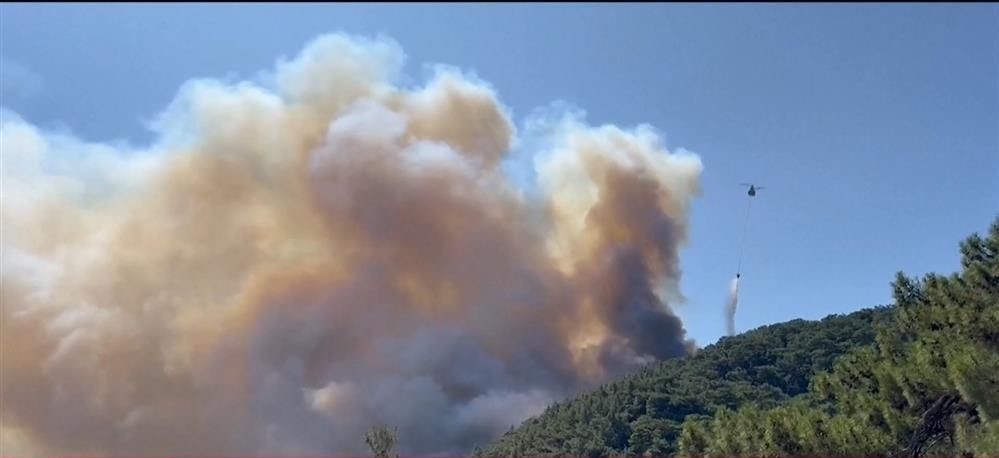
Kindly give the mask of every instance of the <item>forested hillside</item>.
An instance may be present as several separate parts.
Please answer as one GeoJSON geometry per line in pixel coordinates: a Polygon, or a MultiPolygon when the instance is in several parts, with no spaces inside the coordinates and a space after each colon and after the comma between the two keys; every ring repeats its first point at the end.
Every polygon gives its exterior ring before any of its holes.
{"type": "Polygon", "coordinates": [[[893,283],[895,304],[813,322],[798,320],[765,327],[731,338],[726,338],[690,357],[662,362],[632,376],[552,407],[501,438],[482,453],[507,455],[553,453],[593,456],[615,454],[708,454],[869,453],[915,457],[927,453],[964,453],[990,457],[999,452],[999,307],[999,218],[995,219],[986,237],[971,236],[961,244],[962,272],[948,276],[932,274],[916,281],[899,273],[893,283]]]}
{"type": "Polygon", "coordinates": [[[929,454],[992,456],[999,454],[999,261],[999,218],[995,219],[986,238],[973,235],[961,244],[962,272],[947,276],[932,274],[917,280],[899,273],[893,283],[895,303],[893,319],[878,332],[875,345],[857,348],[836,362],[833,369],[812,379],[811,402],[797,402],[771,409],[761,404],[749,404],[735,411],[722,409],[711,419],[687,419],[680,439],[680,451],[690,454],[768,453],[773,454],[824,452],[879,454],[913,457],[929,454]]]}
{"type": "Polygon", "coordinates": [[[487,450],[488,454],[578,453],[599,455],[614,452],[666,454],[677,451],[677,444],[683,422],[688,415],[709,415],[724,407],[735,408],[754,401],[766,406],[776,406],[808,390],[809,379],[818,372],[830,369],[835,358],[858,346],[873,343],[875,334],[873,324],[887,317],[887,308],[865,310],[843,316],[832,316],[820,321],[797,320],[764,327],[734,337],[726,338],[688,358],[664,361],[623,380],[605,385],[597,390],[564,403],[553,405],[547,411],[508,434],[487,450]]]}

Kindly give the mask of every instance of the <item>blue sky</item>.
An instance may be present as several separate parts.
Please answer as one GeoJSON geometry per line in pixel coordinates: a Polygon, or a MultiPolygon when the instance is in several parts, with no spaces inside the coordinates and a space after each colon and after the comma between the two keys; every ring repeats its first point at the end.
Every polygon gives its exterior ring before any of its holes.
{"type": "Polygon", "coordinates": [[[693,206],[691,243],[682,254],[683,286],[688,302],[677,308],[693,338],[705,345],[723,334],[722,308],[727,285],[735,270],[746,196],[739,182],[756,181],[767,186],[754,203],[743,265],[743,281],[737,325],[740,330],[795,318],[815,318],[889,302],[892,273],[950,272],[959,268],[958,242],[969,234],[986,228],[999,209],[999,5],[833,5],[655,5],[264,5],[164,4],[82,5],[3,4],[0,8],[0,103],[40,126],[70,129],[87,141],[123,139],[140,145],[153,137],[143,124],[166,106],[182,83],[193,77],[252,77],[282,56],[291,57],[316,35],[337,31],[366,35],[384,34],[398,41],[408,55],[406,74],[415,85],[428,73],[423,64],[443,63],[470,70],[493,85],[519,125],[532,110],[560,100],[585,110],[589,122],[631,126],[647,122],[664,132],[669,149],[681,147],[698,153],[704,162],[703,193],[693,206]]]}

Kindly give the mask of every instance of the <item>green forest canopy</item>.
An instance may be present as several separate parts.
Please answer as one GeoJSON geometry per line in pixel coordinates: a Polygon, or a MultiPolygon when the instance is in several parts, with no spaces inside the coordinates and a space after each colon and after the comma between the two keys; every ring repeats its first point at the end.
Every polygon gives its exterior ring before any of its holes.
{"type": "Polygon", "coordinates": [[[960,244],[962,271],[948,276],[931,274],[917,280],[898,273],[892,285],[895,304],[814,321],[797,320],[768,326],[720,341],[689,357],[660,362],[628,377],[549,408],[544,413],[513,429],[479,454],[491,455],[570,454],[575,456],[701,454],[871,453],[895,456],[919,456],[925,453],[988,456],[999,452],[999,216],[984,237],[973,235],[960,244]]]}

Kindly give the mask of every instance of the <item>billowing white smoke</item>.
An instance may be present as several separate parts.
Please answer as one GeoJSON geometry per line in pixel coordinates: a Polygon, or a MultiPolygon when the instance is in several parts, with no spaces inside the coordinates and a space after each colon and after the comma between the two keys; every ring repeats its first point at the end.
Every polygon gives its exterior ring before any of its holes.
{"type": "Polygon", "coordinates": [[[682,355],[693,346],[665,300],[679,296],[678,249],[686,242],[688,205],[697,192],[701,163],[693,154],[668,152],[651,128],[589,127],[573,116],[528,123],[553,127],[542,141],[517,143],[548,145],[534,152],[538,196],[525,197],[501,169],[518,134],[492,89],[455,71],[440,70],[423,89],[407,90],[392,85],[404,59],[397,44],[333,35],[318,38],[293,60],[280,62],[267,85],[203,80],[188,82],[158,124],[161,137],[153,146],[131,150],[46,132],[5,111],[0,119],[2,159],[2,303],[0,313],[0,440],[5,451],[164,454],[355,452],[364,450],[362,433],[377,422],[399,427],[401,450],[412,453],[460,451],[488,441],[555,400],[587,388],[648,361],[682,355]]]}
{"type": "Polygon", "coordinates": [[[731,280],[728,298],[726,305],[726,327],[727,335],[731,336],[735,335],[735,317],[738,301],[739,276],[737,276],[731,280]]]}

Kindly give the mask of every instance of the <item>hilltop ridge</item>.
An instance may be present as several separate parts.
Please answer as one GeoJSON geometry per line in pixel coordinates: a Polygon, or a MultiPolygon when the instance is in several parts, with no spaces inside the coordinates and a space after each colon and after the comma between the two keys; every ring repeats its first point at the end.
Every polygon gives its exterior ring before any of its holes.
{"type": "Polygon", "coordinates": [[[509,432],[483,452],[490,454],[592,453],[664,454],[676,451],[682,424],[686,417],[709,416],[722,407],[733,409],[752,401],[764,406],[778,406],[807,391],[810,378],[820,372],[831,369],[835,359],[854,348],[874,343],[875,324],[888,319],[890,308],[881,306],[843,315],[832,315],[817,321],[799,319],[765,326],[731,337],[725,337],[690,356],[655,363],[623,379],[606,384],[593,391],[551,406],[543,413],[509,432]]]}

